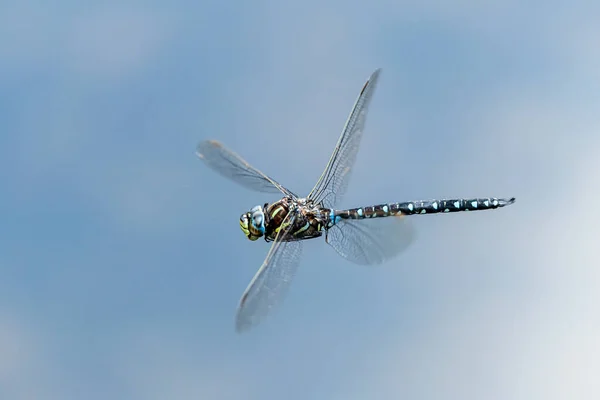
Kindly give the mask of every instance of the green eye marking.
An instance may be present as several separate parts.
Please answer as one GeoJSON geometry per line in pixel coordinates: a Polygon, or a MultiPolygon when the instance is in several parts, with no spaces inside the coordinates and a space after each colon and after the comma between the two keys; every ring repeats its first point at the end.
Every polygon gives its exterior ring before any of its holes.
{"type": "Polygon", "coordinates": [[[240,223],[240,227],[245,234],[247,235],[249,234],[249,230],[248,229],[247,224],[246,224],[242,221],[238,222],[240,223]]]}

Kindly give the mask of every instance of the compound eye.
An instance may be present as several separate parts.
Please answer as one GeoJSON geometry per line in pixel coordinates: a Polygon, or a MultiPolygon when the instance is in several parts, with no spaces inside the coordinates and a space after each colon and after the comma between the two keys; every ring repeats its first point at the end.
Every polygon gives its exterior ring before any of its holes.
{"type": "Polygon", "coordinates": [[[260,227],[262,224],[263,220],[262,215],[258,214],[255,214],[253,218],[254,225],[258,227],[260,227]]]}

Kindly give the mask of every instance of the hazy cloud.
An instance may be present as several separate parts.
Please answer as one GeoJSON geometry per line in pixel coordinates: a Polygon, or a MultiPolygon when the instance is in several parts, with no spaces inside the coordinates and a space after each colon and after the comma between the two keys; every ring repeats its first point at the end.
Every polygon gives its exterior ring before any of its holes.
{"type": "Polygon", "coordinates": [[[179,2],[169,6],[117,4],[79,8],[64,2],[54,7],[30,1],[0,5],[1,104],[6,111],[2,140],[5,182],[1,309],[0,318],[0,394],[7,398],[80,398],[82,393],[113,398],[390,398],[523,399],[596,398],[600,325],[594,305],[600,303],[595,199],[598,194],[597,50],[594,4],[452,3],[380,2],[376,3],[228,4],[179,2]],[[233,316],[237,299],[267,251],[266,243],[249,243],[238,230],[237,217],[247,206],[274,199],[249,192],[213,174],[193,155],[197,140],[216,137],[296,191],[308,191],[325,164],[360,87],[371,71],[381,65],[383,72],[346,202],[355,205],[438,196],[517,196],[516,205],[493,212],[415,218],[419,238],[404,255],[380,269],[361,269],[344,262],[324,243],[308,243],[302,269],[283,308],[268,323],[246,336],[233,334],[233,316]]]}

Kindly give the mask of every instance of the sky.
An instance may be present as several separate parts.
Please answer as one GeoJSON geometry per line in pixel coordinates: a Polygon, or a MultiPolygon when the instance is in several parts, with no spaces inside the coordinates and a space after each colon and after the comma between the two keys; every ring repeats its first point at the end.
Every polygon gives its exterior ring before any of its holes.
{"type": "Polygon", "coordinates": [[[599,209],[600,94],[598,2],[439,1],[253,1],[94,2],[10,0],[0,3],[0,176],[2,181],[0,244],[0,398],[5,399],[350,399],[595,399],[600,397],[600,290],[599,209]],[[233,330],[238,299],[268,251],[268,243],[248,241],[239,229],[238,216],[255,205],[278,200],[274,195],[251,192],[215,174],[194,155],[197,142],[216,138],[295,192],[308,193],[324,167],[359,90],[370,73],[381,66],[382,72],[349,188],[341,207],[438,198],[517,197],[515,205],[495,211],[411,217],[418,237],[403,254],[378,268],[348,263],[321,240],[306,242],[301,266],[285,302],[262,324],[241,336],[233,330]]]}

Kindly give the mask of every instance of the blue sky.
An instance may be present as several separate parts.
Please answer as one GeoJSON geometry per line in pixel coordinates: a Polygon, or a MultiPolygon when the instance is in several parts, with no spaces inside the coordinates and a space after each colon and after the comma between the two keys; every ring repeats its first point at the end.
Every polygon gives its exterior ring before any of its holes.
{"type": "Polygon", "coordinates": [[[600,396],[599,292],[598,207],[600,72],[598,6],[595,2],[441,2],[268,2],[54,2],[8,0],[0,4],[0,138],[3,220],[0,245],[0,399],[360,399],[364,398],[477,399],[591,399],[600,396]],[[303,263],[285,302],[270,319],[245,335],[234,334],[234,315],[239,297],[265,256],[267,243],[247,241],[238,227],[239,215],[254,205],[276,200],[232,184],[206,168],[194,153],[198,140],[217,138],[297,193],[308,193],[321,172],[363,81],[377,66],[383,69],[344,206],[447,197],[517,197],[516,205],[497,211],[414,217],[419,239],[400,257],[376,269],[348,264],[321,240],[306,243],[303,263]]]}

